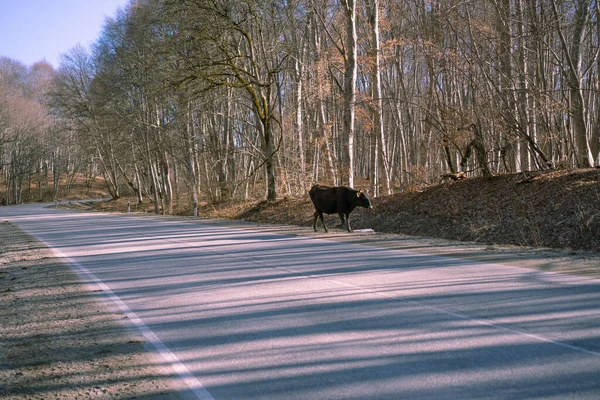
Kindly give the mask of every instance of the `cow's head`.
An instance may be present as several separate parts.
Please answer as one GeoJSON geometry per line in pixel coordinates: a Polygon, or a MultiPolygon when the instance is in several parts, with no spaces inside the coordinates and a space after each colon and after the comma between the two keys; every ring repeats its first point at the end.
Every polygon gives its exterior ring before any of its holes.
{"type": "Polygon", "coordinates": [[[373,207],[370,201],[369,197],[367,193],[362,191],[358,191],[356,194],[357,198],[357,204],[362,207],[372,209],[373,207]]]}

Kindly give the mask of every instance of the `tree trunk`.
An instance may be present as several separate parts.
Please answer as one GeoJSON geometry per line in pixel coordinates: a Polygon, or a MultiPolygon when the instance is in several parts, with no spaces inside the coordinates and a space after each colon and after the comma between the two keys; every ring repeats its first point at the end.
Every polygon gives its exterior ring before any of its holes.
{"type": "Polygon", "coordinates": [[[275,152],[274,139],[273,134],[271,131],[271,125],[269,121],[265,121],[264,127],[265,131],[265,138],[266,152],[267,156],[265,162],[267,178],[267,200],[271,201],[276,199],[276,183],[275,164],[274,160],[275,152]]]}
{"type": "Polygon", "coordinates": [[[185,128],[187,151],[187,163],[188,175],[190,178],[192,188],[191,198],[193,206],[198,204],[199,182],[199,175],[196,151],[196,146],[192,114],[193,116],[191,101],[186,101],[186,115],[185,128]]]}
{"type": "Polygon", "coordinates": [[[567,65],[567,83],[570,93],[570,112],[574,134],[577,166],[585,168],[592,166],[594,159],[590,149],[587,134],[586,118],[587,108],[585,103],[581,85],[582,75],[582,60],[581,47],[584,35],[583,34],[589,18],[588,6],[589,0],[578,0],[573,18],[574,27],[571,44],[568,44],[560,25],[562,19],[559,15],[557,7],[556,0],[552,0],[552,6],[557,26],[557,30],[563,49],[567,65]]]}
{"type": "Polygon", "coordinates": [[[347,183],[349,187],[354,187],[354,152],[355,118],[356,87],[357,75],[357,40],[356,17],[356,0],[341,0],[345,10],[347,39],[345,53],[344,101],[344,118],[343,122],[345,139],[343,167],[348,177],[347,183]]]}
{"type": "Polygon", "coordinates": [[[327,161],[327,164],[333,187],[341,183],[339,179],[336,170],[336,160],[330,145],[326,123],[325,106],[323,101],[321,98],[319,106],[319,113],[320,123],[321,137],[323,142],[323,146],[327,161]]]}
{"type": "Polygon", "coordinates": [[[381,166],[379,169],[383,175],[383,180],[385,191],[387,195],[391,195],[390,172],[386,138],[384,130],[383,115],[382,88],[381,83],[380,60],[381,57],[380,52],[379,22],[379,0],[371,0],[370,9],[370,19],[372,41],[371,46],[372,57],[374,57],[374,62],[372,72],[372,83],[374,87],[373,93],[375,114],[375,129],[378,153],[378,157],[373,157],[379,160],[381,166]]]}
{"type": "Polygon", "coordinates": [[[296,59],[294,63],[294,79],[296,84],[295,97],[294,95],[295,104],[294,104],[296,112],[294,123],[294,127],[298,143],[297,147],[298,151],[300,168],[300,183],[301,187],[304,187],[306,172],[304,149],[303,128],[303,111],[302,107],[303,97],[303,67],[301,64],[300,60],[296,59]]]}
{"type": "Polygon", "coordinates": [[[161,163],[162,168],[161,170],[162,176],[162,180],[164,184],[165,190],[165,196],[166,206],[163,210],[163,214],[171,215],[173,212],[173,191],[171,179],[170,165],[167,154],[163,154],[163,159],[161,163]]]}

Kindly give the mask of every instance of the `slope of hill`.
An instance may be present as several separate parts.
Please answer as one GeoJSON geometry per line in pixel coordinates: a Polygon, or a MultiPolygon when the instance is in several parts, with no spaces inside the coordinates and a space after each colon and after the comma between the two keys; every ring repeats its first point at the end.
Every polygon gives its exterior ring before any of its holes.
{"type": "MultiPolygon", "coordinates": [[[[502,175],[491,178],[475,178],[436,185],[419,192],[397,194],[373,199],[374,210],[356,209],[350,216],[353,229],[371,228],[378,232],[394,233],[478,242],[600,251],[600,169],[587,169],[575,171],[534,172],[502,175]]],[[[232,218],[258,222],[311,226],[313,210],[309,197],[305,195],[301,198],[288,198],[272,202],[263,202],[250,206],[224,206],[207,208],[200,211],[203,216],[232,218]]],[[[326,221],[330,227],[339,226],[339,216],[328,216],[326,221]]]]}

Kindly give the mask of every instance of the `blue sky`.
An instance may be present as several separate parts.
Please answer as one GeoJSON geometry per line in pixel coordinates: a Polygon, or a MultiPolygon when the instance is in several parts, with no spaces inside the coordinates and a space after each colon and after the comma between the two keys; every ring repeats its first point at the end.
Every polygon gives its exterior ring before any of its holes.
{"type": "Polygon", "coordinates": [[[0,0],[0,55],[20,61],[29,67],[36,62],[44,59],[56,68],[59,64],[59,55],[68,51],[79,43],[87,48],[98,38],[106,18],[115,16],[117,9],[129,4],[129,0],[0,0]]]}

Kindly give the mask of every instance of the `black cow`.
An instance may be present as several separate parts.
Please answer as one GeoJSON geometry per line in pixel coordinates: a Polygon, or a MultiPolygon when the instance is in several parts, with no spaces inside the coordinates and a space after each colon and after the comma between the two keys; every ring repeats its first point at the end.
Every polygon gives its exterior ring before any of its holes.
{"type": "Polygon", "coordinates": [[[315,185],[310,189],[309,194],[316,210],[314,216],[313,228],[316,233],[317,218],[320,218],[326,232],[329,232],[324,220],[323,213],[328,214],[339,214],[342,227],[346,223],[348,232],[352,232],[349,222],[349,214],[353,211],[355,207],[359,206],[372,209],[372,206],[368,196],[365,192],[355,190],[344,186],[331,187],[315,185]]]}

